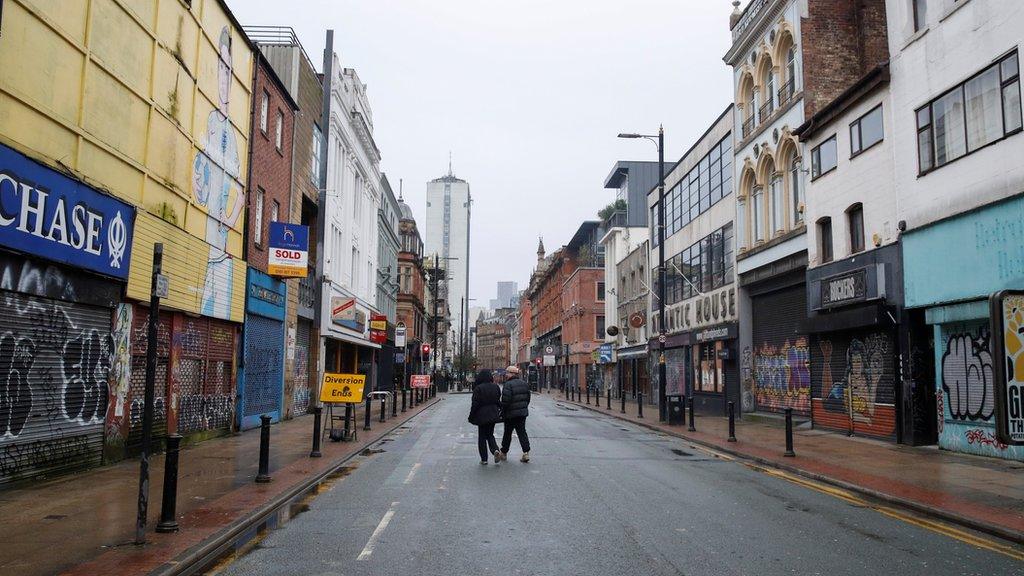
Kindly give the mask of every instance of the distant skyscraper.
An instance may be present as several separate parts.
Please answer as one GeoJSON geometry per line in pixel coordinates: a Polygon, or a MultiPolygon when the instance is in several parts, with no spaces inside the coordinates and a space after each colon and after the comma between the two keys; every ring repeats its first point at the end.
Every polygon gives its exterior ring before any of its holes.
{"type": "Polygon", "coordinates": [[[518,293],[518,284],[514,281],[501,281],[497,283],[497,300],[500,308],[509,307],[518,293]]]}
{"type": "Polygon", "coordinates": [[[463,299],[468,295],[469,281],[468,273],[470,261],[470,218],[472,201],[468,181],[454,177],[450,165],[448,175],[427,182],[426,231],[426,257],[431,258],[436,254],[446,260],[449,273],[448,302],[452,315],[452,329],[457,332],[463,318],[463,299]]]}

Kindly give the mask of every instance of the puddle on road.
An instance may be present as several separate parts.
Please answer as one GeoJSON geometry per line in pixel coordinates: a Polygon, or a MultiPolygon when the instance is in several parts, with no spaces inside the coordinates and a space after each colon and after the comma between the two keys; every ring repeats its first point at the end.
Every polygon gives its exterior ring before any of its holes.
{"type": "Polygon", "coordinates": [[[386,452],[384,449],[376,448],[366,448],[359,453],[364,456],[368,456],[386,452]]]}
{"type": "Polygon", "coordinates": [[[211,575],[217,574],[236,561],[242,558],[254,550],[263,548],[262,543],[271,532],[282,527],[291,520],[312,509],[312,501],[319,495],[331,489],[336,483],[349,475],[358,468],[358,465],[345,465],[328,474],[320,481],[273,512],[263,521],[239,535],[235,539],[223,553],[200,568],[199,573],[211,575]]]}
{"type": "Polygon", "coordinates": [[[673,448],[671,452],[679,456],[693,456],[693,454],[682,450],[673,448]]]}

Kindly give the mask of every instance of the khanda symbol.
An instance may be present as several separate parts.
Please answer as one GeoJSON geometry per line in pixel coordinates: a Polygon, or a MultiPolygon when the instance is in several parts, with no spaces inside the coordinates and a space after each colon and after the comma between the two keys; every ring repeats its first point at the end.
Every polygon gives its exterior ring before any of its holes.
{"type": "Polygon", "coordinates": [[[119,210],[109,227],[107,236],[110,256],[111,256],[111,266],[114,268],[120,268],[120,261],[124,254],[127,243],[126,240],[126,227],[119,210]]]}

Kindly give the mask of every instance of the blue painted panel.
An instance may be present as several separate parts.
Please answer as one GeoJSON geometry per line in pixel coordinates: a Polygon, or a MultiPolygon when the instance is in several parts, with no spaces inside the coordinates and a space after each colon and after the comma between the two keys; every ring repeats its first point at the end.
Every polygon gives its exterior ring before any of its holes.
{"type": "Polygon", "coordinates": [[[984,297],[999,290],[1024,286],[1024,195],[905,234],[902,239],[904,254],[905,302],[907,307],[919,307],[960,300],[984,297]]]}
{"type": "Polygon", "coordinates": [[[38,163],[8,147],[0,145],[0,244],[14,250],[126,280],[128,276],[135,216],[135,208],[38,163]]]}
{"type": "Polygon", "coordinates": [[[246,295],[246,310],[248,314],[254,314],[282,321],[285,319],[287,288],[285,282],[277,280],[262,272],[250,267],[248,273],[246,295]]]}
{"type": "Polygon", "coordinates": [[[251,314],[247,314],[244,329],[244,352],[245,356],[242,374],[240,404],[241,428],[246,429],[260,426],[260,416],[264,414],[270,415],[273,421],[279,421],[281,416],[284,384],[284,322],[251,314]]]}

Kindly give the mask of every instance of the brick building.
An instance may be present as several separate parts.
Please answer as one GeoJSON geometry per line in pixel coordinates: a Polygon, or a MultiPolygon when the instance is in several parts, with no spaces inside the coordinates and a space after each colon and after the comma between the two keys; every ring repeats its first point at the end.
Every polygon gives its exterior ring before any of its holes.
{"type": "Polygon", "coordinates": [[[531,355],[535,358],[554,357],[556,365],[543,365],[541,371],[541,386],[558,388],[567,371],[564,359],[562,336],[562,301],[561,292],[562,286],[576,265],[564,248],[560,248],[550,255],[546,255],[543,241],[540,240],[537,253],[537,266],[531,276],[529,284],[523,299],[529,301],[531,332],[533,336],[531,355]]]}
{"type": "Polygon", "coordinates": [[[509,366],[511,362],[509,332],[507,321],[509,315],[514,311],[510,308],[498,308],[491,317],[480,317],[476,323],[476,360],[479,369],[491,370],[503,375],[505,368],[509,366]]]}
{"type": "Polygon", "coordinates": [[[400,249],[398,254],[399,286],[396,324],[407,328],[407,342],[405,360],[407,374],[420,372],[418,348],[427,339],[427,312],[425,304],[425,273],[423,263],[423,243],[411,209],[400,195],[399,202],[400,213],[399,228],[400,249]]]}
{"type": "Polygon", "coordinates": [[[604,340],[605,328],[604,301],[605,297],[604,248],[599,242],[604,233],[599,221],[586,221],[581,225],[565,248],[566,252],[573,255],[572,261],[573,265],[561,287],[561,303],[562,319],[561,326],[562,342],[568,355],[566,375],[569,385],[583,389],[587,387],[596,390],[600,388],[600,379],[597,373],[593,354],[604,340]]]}

